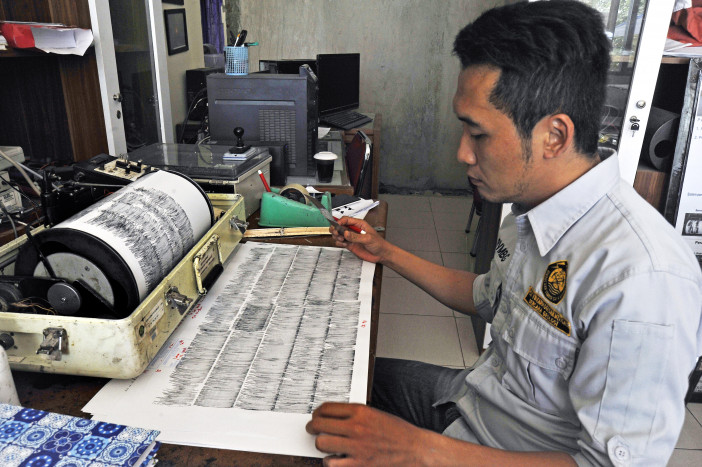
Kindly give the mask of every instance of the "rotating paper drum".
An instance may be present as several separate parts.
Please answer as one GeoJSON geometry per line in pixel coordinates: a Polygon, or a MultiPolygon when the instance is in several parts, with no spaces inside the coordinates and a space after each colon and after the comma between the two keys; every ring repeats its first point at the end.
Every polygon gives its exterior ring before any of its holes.
{"type": "MultiPolygon", "coordinates": [[[[178,172],[158,171],[146,175],[52,228],[43,231],[34,237],[58,277],[71,282],[81,280],[105,301],[111,305],[119,316],[126,317],[173,268],[214,223],[214,214],[208,197],[194,181],[178,172]]],[[[49,276],[33,245],[25,244],[19,252],[16,264],[16,275],[49,276]]]]}

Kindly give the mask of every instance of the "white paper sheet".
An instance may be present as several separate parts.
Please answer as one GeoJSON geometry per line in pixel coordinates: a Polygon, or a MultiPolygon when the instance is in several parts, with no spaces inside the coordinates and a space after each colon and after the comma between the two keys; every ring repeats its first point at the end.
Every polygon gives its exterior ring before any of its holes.
{"type": "Polygon", "coordinates": [[[241,245],[203,301],[187,315],[144,373],[134,380],[112,380],[82,409],[102,420],[160,429],[159,440],[163,442],[282,454],[322,457],[314,446],[314,438],[304,430],[313,409],[326,400],[365,403],[370,339],[370,312],[374,265],[361,261],[343,249],[252,243],[241,245]]]}
{"type": "Polygon", "coordinates": [[[698,46],[692,46],[691,43],[684,43],[668,38],[667,37],[665,45],[664,54],[666,56],[691,57],[696,57],[702,55],[702,47],[698,46]]]}
{"type": "Polygon", "coordinates": [[[356,218],[360,219],[364,219],[368,212],[380,203],[371,199],[368,200],[364,199],[360,199],[360,200],[335,208],[331,211],[334,217],[340,218],[344,216],[356,218]]]}
{"type": "Polygon", "coordinates": [[[93,42],[93,35],[91,29],[69,28],[31,28],[35,42],[35,47],[48,53],[52,53],[64,55],[70,54],[83,56],[93,42]]]}

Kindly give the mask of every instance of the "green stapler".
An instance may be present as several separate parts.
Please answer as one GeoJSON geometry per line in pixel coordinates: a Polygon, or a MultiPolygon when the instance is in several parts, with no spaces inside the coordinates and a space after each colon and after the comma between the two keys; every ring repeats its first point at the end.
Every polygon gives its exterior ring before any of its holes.
{"type": "MultiPolygon", "coordinates": [[[[295,193],[291,194],[286,186],[281,189],[272,188],[270,192],[263,192],[261,201],[259,225],[267,227],[324,227],[329,226],[329,223],[315,206],[306,204],[304,196],[295,197],[295,193]],[[301,199],[297,202],[295,199],[301,199]]],[[[325,192],[320,201],[327,208],[331,210],[332,205],[330,192],[325,192]]]]}

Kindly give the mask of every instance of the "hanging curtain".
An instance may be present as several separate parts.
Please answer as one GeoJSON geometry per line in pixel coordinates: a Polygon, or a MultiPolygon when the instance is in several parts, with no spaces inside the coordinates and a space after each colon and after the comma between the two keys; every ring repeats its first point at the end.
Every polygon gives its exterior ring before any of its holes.
{"type": "Polygon", "coordinates": [[[223,53],[225,44],[224,37],[224,28],[222,21],[221,9],[223,0],[201,0],[201,17],[203,40],[203,44],[212,44],[218,53],[223,53]]]}

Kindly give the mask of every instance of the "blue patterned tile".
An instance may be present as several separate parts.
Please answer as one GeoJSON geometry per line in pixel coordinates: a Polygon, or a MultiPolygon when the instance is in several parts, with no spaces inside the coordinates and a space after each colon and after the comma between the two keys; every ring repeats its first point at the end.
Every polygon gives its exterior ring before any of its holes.
{"type": "MultiPolygon", "coordinates": [[[[55,465],[55,467],[104,467],[102,466],[96,465],[93,461],[89,460],[76,458],[72,457],[64,457],[58,461],[55,465]]],[[[103,466],[106,467],[115,467],[113,466],[103,466]]]]}
{"type": "Polygon", "coordinates": [[[41,426],[45,426],[50,427],[56,429],[64,427],[75,418],[67,415],[51,413],[47,413],[47,415],[36,423],[36,425],[41,426]]]}
{"type": "Polygon", "coordinates": [[[55,452],[59,454],[67,454],[73,447],[77,443],[85,436],[79,433],[75,433],[64,429],[55,432],[51,439],[42,445],[41,449],[48,452],[55,452]]]}
{"type": "Polygon", "coordinates": [[[44,451],[42,452],[34,452],[27,457],[20,465],[20,467],[50,467],[55,465],[60,459],[60,455],[54,452],[48,452],[44,451]]]}
{"type": "Polygon", "coordinates": [[[34,452],[33,449],[14,445],[6,445],[0,452],[0,465],[7,467],[17,467],[29,456],[34,452]]]}
{"type": "Polygon", "coordinates": [[[122,425],[100,422],[94,429],[93,427],[92,433],[97,436],[108,437],[113,437],[118,435],[125,427],[122,425]]]}
{"type": "Polygon", "coordinates": [[[16,406],[5,404],[0,404],[0,419],[9,419],[14,417],[18,413],[23,409],[16,406]]]}
{"type": "Polygon", "coordinates": [[[75,418],[69,422],[65,427],[68,430],[84,433],[90,433],[92,430],[99,422],[92,420],[83,419],[75,418]]]}
{"type": "Polygon", "coordinates": [[[30,427],[29,423],[22,422],[14,420],[8,420],[0,425],[0,442],[9,442],[13,440],[19,436],[30,427]]]}
{"type": "Polygon", "coordinates": [[[35,423],[46,416],[47,412],[42,411],[33,409],[25,408],[15,415],[15,420],[30,423],[35,423]]]}
{"type": "Polygon", "coordinates": [[[132,457],[136,450],[133,444],[113,439],[100,453],[96,460],[102,462],[109,464],[123,465],[132,457]]]}
{"type": "Polygon", "coordinates": [[[15,444],[16,444],[28,447],[37,448],[41,447],[44,443],[50,440],[57,430],[47,427],[34,425],[29,428],[16,439],[15,444]]]}
{"type": "Polygon", "coordinates": [[[115,424],[83,419],[32,409],[0,404],[0,467],[113,467],[122,466],[135,467],[138,459],[155,442],[143,465],[154,457],[160,445],[155,439],[159,432],[115,424]]]}
{"type": "Polygon", "coordinates": [[[69,454],[71,456],[83,459],[95,459],[105,448],[109,443],[109,439],[104,437],[98,436],[88,435],[74,445],[69,454]]]}

